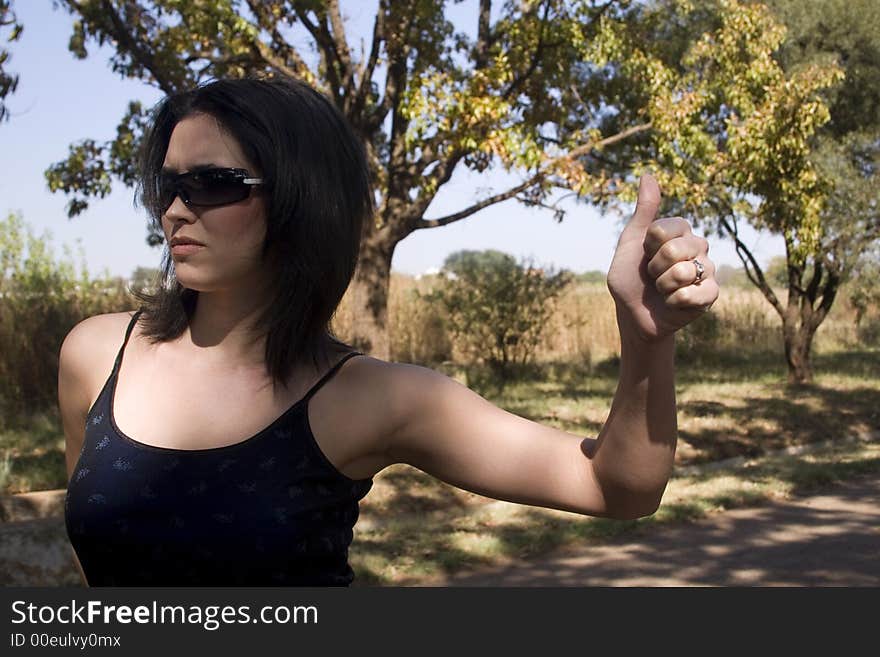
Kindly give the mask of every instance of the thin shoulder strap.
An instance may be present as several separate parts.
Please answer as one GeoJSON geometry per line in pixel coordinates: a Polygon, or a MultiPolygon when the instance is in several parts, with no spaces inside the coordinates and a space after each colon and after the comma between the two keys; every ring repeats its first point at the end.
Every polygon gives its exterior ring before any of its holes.
{"type": "Polygon", "coordinates": [[[138,318],[141,314],[143,310],[137,310],[133,316],[127,328],[124,340],[119,350],[114,364],[113,373],[115,376],[118,372],[125,347],[126,346],[132,331],[136,323],[138,318]]]}
{"type": "Polygon", "coordinates": [[[307,402],[317,391],[323,385],[334,375],[347,360],[356,355],[363,355],[362,352],[354,351],[349,353],[341,359],[309,390],[303,398],[303,402],[307,402]]]}

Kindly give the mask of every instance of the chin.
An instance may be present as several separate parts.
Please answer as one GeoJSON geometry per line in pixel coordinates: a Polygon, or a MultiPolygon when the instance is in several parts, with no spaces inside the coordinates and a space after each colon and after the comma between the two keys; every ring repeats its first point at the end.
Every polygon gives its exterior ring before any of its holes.
{"type": "Polygon", "coordinates": [[[205,277],[196,275],[192,272],[176,270],[175,275],[175,280],[183,287],[195,291],[208,291],[211,287],[210,283],[203,278],[205,277]]]}

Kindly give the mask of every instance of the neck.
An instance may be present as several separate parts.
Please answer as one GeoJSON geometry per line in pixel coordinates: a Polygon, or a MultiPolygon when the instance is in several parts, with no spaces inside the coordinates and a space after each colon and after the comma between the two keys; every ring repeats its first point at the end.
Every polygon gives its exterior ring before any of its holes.
{"type": "Polygon", "coordinates": [[[265,305],[265,301],[244,289],[235,291],[230,290],[200,291],[197,297],[195,309],[188,328],[183,335],[183,341],[197,351],[203,362],[218,363],[229,365],[239,364],[248,367],[263,366],[265,338],[257,332],[255,324],[265,305]]]}
{"type": "MultiPolygon", "coordinates": [[[[267,302],[263,299],[255,299],[253,295],[235,294],[227,290],[199,292],[191,321],[181,337],[183,344],[195,352],[195,357],[210,368],[217,367],[227,371],[230,367],[246,370],[265,371],[265,348],[266,338],[257,331],[255,325],[267,302]]],[[[332,351],[330,340],[325,340],[326,347],[332,351]]],[[[311,368],[310,359],[307,366],[311,368]]]]}

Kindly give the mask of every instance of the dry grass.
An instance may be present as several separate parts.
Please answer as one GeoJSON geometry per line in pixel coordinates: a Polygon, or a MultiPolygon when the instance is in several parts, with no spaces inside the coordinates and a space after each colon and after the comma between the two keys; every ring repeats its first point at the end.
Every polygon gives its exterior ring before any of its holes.
{"type": "MultiPolygon", "coordinates": [[[[617,355],[620,347],[613,302],[604,284],[576,283],[567,287],[553,304],[554,310],[535,353],[535,361],[539,363],[557,362],[593,366],[617,355]]],[[[730,286],[725,288],[710,312],[680,333],[681,351],[694,350],[704,353],[727,350],[782,354],[781,318],[758,290],[730,286]]],[[[443,364],[464,363],[463,354],[444,329],[442,316],[438,310],[417,299],[416,291],[424,293],[438,283],[438,276],[414,277],[393,272],[390,283],[388,307],[391,360],[437,367],[443,364]]],[[[855,322],[855,309],[849,304],[847,289],[841,289],[831,312],[818,330],[814,343],[814,353],[819,354],[865,346],[855,322]]],[[[342,338],[349,337],[354,319],[348,300],[344,297],[332,326],[342,338]]],[[[787,299],[787,291],[781,288],[773,290],[784,306],[787,299]]],[[[879,309],[863,321],[878,322],[879,309]]]]}

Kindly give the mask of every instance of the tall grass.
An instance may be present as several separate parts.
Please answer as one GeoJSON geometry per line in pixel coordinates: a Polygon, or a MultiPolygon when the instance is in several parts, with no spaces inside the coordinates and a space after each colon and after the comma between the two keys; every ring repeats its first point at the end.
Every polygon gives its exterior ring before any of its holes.
{"type": "MultiPolygon", "coordinates": [[[[619,355],[620,346],[613,301],[605,285],[601,283],[572,283],[559,296],[535,353],[536,363],[565,363],[590,367],[619,355]]],[[[723,289],[720,297],[709,312],[681,331],[677,337],[679,356],[704,356],[716,352],[767,354],[783,355],[782,322],[776,311],[757,289],[733,286],[723,289]]],[[[393,272],[389,292],[388,318],[392,360],[436,367],[452,363],[461,363],[464,357],[453,337],[446,332],[441,311],[418,298],[415,292],[425,293],[441,282],[438,276],[415,277],[393,272]]],[[[838,293],[835,305],[817,332],[814,342],[814,353],[820,353],[878,346],[875,340],[866,340],[866,325],[878,321],[876,311],[863,320],[861,328],[855,324],[856,310],[848,301],[848,296],[844,288],[838,293]]],[[[334,330],[344,338],[350,336],[353,318],[345,297],[333,323],[334,330]]],[[[782,303],[786,303],[787,291],[781,288],[773,290],[782,303]]]]}
{"type": "Polygon", "coordinates": [[[11,214],[0,222],[0,429],[29,428],[32,416],[54,407],[57,397],[58,358],[63,339],[73,326],[86,317],[130,308],[132,304],[123,279],[111,277],[107,272],[97,277],[90,276],[83,259],[78,268],[70,248],[64,248],[65,256],[58,260],[54,255],[49,232],[37,237],[20,216],[11,214]]]}

